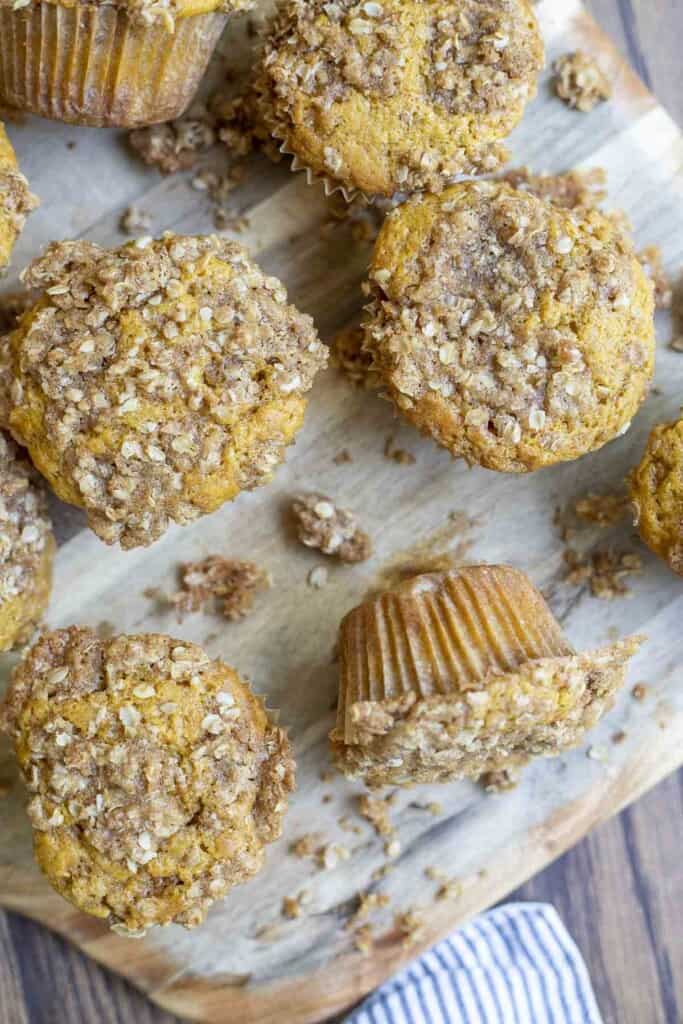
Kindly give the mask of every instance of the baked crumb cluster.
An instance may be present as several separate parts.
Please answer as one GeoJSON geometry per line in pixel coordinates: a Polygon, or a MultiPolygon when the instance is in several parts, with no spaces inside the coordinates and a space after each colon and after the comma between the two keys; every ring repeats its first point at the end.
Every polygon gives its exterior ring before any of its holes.
{"type": "Polygon", "coordinates": [[[55,545],[47,509],[46,496],[33,469],[10,438],[0,432],[0,650],[5,650],[28,638],[43,612],[48,601],[51,577],[51,565],[55,545]]]}
{"type": "Polygon", "coordinates": [[[612,85],[593,56],[581,51],[577,51],[565,55],[556,60],[553,66],[555,74],[554,85],[557,95],[566,102],[568,106],[583,112],[590,112],[601,102],[608,100],[612,94],[612,85]]]}
{"type": "Polygon", "coordinates": [[[390,195],[398,191],[441,188],[457,174],[496,169],[505,154],[498,142],[513,128],[536,89],[536,79],[543,62],[543,48],[534,15],[526,0],[436,0],[426,3],[415,0],[339,0],[333,2],[294,0],[280,14],[268,39],[257,84],[263,120],[285,148],[315,172],[370,194],[390,195]]]}
{"type": "Polygon", "coordinates": [[[43,298],[11,338],[13,371],[11,427],[61,498],[85,509],[92,528],[104,541],[128,547],[149,544],[163,533],[171,520],[184,524],[268,479],[302,422],[306,392],[327,357],[310,318],[287,304],[285,288],[274,278],[265,276],[241,247],[218,237],[165,236],[159,241],[144,238],[112,251],[88,242],[53,243],[25,274],[25,283],[42,291],[43,298]]]}
{"type": "Polygon", "coordinates": [[[253,562],[226,558],[216,555],[212,555],[199,562],[182,564],[179,574],[182,589],[172,599],[181,619],[186,613],[199,611],[213,605],[228,621],[239,621],[248,615],[252,609],[256,594],[270,585],[268,574],[253,562]]]}
{"type": "Polygon", "coordinates": [[[455,186],[441,195],[413,199],[389,216],[377,241],[371,273],[374,295],[366,320],[366,346],[383,381],[401,411],[453,453],[494,469],[518,472],[577,457],[605,443],[626,428],[644,398],[654,367],[653,292],[624,234],[596,209],[566,210],[499,182],[472,182],[455,186]]]}
{"type": "Polygon", "coordinates": [[[372,546],[370,538],[361,528],[356,517],[351,511],[338,507],[330,498],[318,493],[298,495],[292,502],[292,511],[296,524],[298,538],[305,546],[317,549],[326,554],[338,557],[341,562],[355,563],[367,560],[372,555],[372,546]]]}
{"type": "Polygon", "coordinates": [[[11,734],[31,797],[29,805],[37,861],[56,889],[80,908],[132,933],[154,924],[180,923],[190,927],[202,922],[211,903],[258,871],[263,862],[263,846],[279,836],[288,793],[293,788],[294,766],[285,734],[269,722],[263,707],[231,668],[208,657],[199,647],[159,635],[122,636],[103,643],[93,631],[74,627],[45,635],[17,669],[3,711],[3,727],[11,734]]]}

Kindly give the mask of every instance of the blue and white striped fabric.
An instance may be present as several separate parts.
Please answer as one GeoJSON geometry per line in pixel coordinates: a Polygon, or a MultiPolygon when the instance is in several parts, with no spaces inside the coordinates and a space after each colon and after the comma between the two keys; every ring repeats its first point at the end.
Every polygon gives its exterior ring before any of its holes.
{"type": "Polygon", "coordinates": [[[580,953],[552,906],[539,903],[516,903],[499,907],[477,918],[434,947],[376,991],[347,1018],[344,1024],[603,1024],[587,971],[580,953]]]}

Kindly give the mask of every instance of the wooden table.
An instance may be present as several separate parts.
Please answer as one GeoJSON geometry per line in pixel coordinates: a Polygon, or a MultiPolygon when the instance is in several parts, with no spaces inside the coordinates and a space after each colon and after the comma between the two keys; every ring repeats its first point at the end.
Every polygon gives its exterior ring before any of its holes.
{"type": "MultiPolygon", "coordinates": [[[[546,871],[535,877],[514,895],[520,898],[547,900],[555,905],[581,948],[589,966],[606,1024],[678,1024],[683,1018],[683,934],[679,920],[683,894],[683,771],[670,777],[624,813],[599,828],[546,871]]],[[[169,1024],[175,1018],[151,1006],[144,997],[38,925],[16,915],[0,912],[0,1024],[107,1024],[129,1020],[139,1024],[169,1024]]],[[[678,0],[587,0],[587,4],[623,50],[637,71],[679,121],[683,124],[683,77],[677,33],[683,32],[683,11],[678,0]]]]}

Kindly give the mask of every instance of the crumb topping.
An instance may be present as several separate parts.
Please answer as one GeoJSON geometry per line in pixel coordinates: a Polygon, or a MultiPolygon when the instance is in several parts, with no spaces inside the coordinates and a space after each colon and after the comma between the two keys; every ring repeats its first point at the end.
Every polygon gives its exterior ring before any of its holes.
{"type": "Polygon", "coordinates": [[[356,517],[351,511],[338,507],[330,498],[318,493],[298,495],[292,502],[292,512],[296,523],[298,539],[307,547],[318,549],[325,554],[338,557],[342,562],[353,563],[367,560],[372,555],[372,546],[370,538],[360,527],[356,517]]]}
{"type": "Polygon", "coordinates": [[[529,192],[556,205],[569,210],[584,210],[598,207],[607,197],[607,174],[603,168],[594,168],[586,170],[574,169],[563,173],[547,175],[538,175],[523,167],[505,172],[500,178],[519,191],[529,192]]]}
{"type": "Polygon", "coordinates": [[[555,73],[554,86],[556,93],[569,107],[584,112],[590,112],[600,103],[609,99],[612,94],[612,85],[594,57],[581,51],[566,54],[555,61],[553,68],[555,73]]]}
{"type": "Polygon", "coordinates": [[[150,543],[165,531],[170,520],[183,524],[268,479],[300,425],[305,405],[304,395],[327,358],[310,318],[286,303],[286,291],[277,279],[264,275],[240,246],[216,236],[184,237],[167,234],[157,242],[144,238],[110,251],[88,242],[53,243],[24,273],[26,284],[41,289],[43,297],[12,338],[13,368],[11,427],[61,498],[86,509],[90,525],[104,541],[128,547],[150,543]]]}
{"type": "Polygon", "coordinates": [[[24,591],[33,583],[43,564],[46,550],[53,543],[51,524],[48,516],[46,496],[32,467],[13,441],[4,434],[0,432],[0,607],[24,591]]]}
{"type": "Polygon", "coordinates": [[[196,612],[208,606],[216,606],[225,618],[231,621],[241,620],[252,611],[255,595],[270,586],[269,575],[252,562],[224,558],[213,554],[200,562],[183,564],[180,568],[179,575],[182,589],[172,600],[181,618],[187,612],[196,612]]]}
{"type": "Polygon", "coordinates": [[[288,792],[293,788],[294,766],[286,736],[269,722],[262,705],[228,665],[210,660],[201,648],[160,635],[120,636],[104,642],[91,630],[74,627],[45,635],[17,668],[3,711],[3,727],[13,738],[30,797],[29,808],[37,860],[56,889],[82,909],[132,931],[173,921],[190,927],[201,922],[210,904],[261,868],[264,844],[278,837],[288,792]]]}
{"type": "Polygon", "coordinates": [[[498,143],[515,125],[536,88],[536,78],[543,62],[543,49],[536,21],[527,0],[430,0],[385,0],[373,2],[351,0],[292,0],[279,15],[267,42],[257,85],[261,98],[262,116],[275,136],[314,170],[366,192],[386,194],[425,188],[439,189],[456,174],[496,169],[504,156],[498,143]],[[363,146],[358,147],[357,132],[362,126],[363,146]]]}
{"type": "Polygon", "coordinates": [[[523,471],[577,456],[602,445],[625,428],[645,396],[655,357],[651,289],[628,242],[598,210],[565,210],[501,182],[459,184],[440,196],[413,199],[389,215],[377,243],[371,273],[374,297],[366,321],[366,347],[398,407],[452,452],[497,470],[523,471]]]}

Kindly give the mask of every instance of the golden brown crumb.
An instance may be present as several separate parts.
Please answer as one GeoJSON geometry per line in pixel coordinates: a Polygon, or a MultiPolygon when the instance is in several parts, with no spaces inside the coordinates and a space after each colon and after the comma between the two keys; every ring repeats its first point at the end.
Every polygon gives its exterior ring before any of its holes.
{"type": "Polygon", "coordinates": [[[374,828],[378,835],[387,837],[394,835],[396,831],[395,827],[390,818],[387,800],[379,797],[374,797],[367,794],[361,794],[358,799],[358,808],[359,812],[374,828]]]}
{"type": "Polygon", "coordinates": [[[485,773],[479,780],[487,792],[494,793],[506,792],[516,788],[519,783],[519,773],[515,771],[507,769],[500,769],[502,770],[485,773]]]}
{"type": "Polygon", "coordinates": [[[341,450],[334,456],[333,461],[336,465],[340,465],[350,463],[353,461],[351,454],[347,448],[341,450]]]}
{"type": "Polygon", "coordinates": [[[403,936],[402,943],[403,947],[408,947],[418,942],[424,936],[425,926],[421,910],[417,908],[410,908],[407,910],[396,914],[394,920],[394,925],[397,931],[403,936]]]}
{"type": "Polygon", "coordinates": [[[673,297],[672,284],[665,270],[660,246],[652,245],[647,247],[638,253],[638,258],[646,273],[654,283],[655,303],[657,309],[671,309],[673,297]]]}
{"type": "Polygon", "coordinates": [[[607,549],[593,552],[588,560],[584,560],[578,553],[568,548],[563,555],[568,568],[565,577],[565,582],[578,586],[588,582],[592,596],[607,600],[630,595],[630,588],[626,582],[627,578],[642,571],[642,559],[636,552],[617,553],[607,549]]]}
{"type": "Polygon", "coordinates": [[[629,500],[627,494],[622,493],[618,494],[589,494],[575,502],[574,510],[578,518],[586,522],[592,523],[604,528],[612,526],[619,522],[626,514],[629,508],[629,500]]]}
{"type": "Polygon", "coordinates": [[[384,447],[384,457],[401,465],[410,465],[415,464],[416,460],[415,456],[405,449],[394,447],[394,439],[393,435],[389,435],[386,439],[384,447]]]}
{"type": "Polygon", "coordinates": [[[611,738],[613,744],[618,745],[622,744],[626,739],[628,734],[623,730],[619,730],[613,734],[611,738]]]}
{"type": "Polygon", "coordinates": [[[368,892],[366,893],[358,893],[359,905],[347,922],[346,927],[349,930],[356,926],[359,922],[370,916],[372,913],[389,905],[389,896],[383,893],[368,892]]]}
{"type": "Polygon", "coordinates": [[[554,87],[557,94],[569,106],[582,112],[591,112],[598,103],[608,100],[612,94],[612,85],[593,56],[580,51],[563,55],[552,65],[555,72],[554,87]]]}
{"type": "Polygon", "coordinates": [[[183,564],[180,568],[179,575],[182,589],[172,599],[181,620],[184,614],[205,610],[208,606],[217,610],[229,621],[237,621],[247,616],[253,608],[255,594],[270,586],[269,576],[253,562],[228,559],[213,554],[200,562],[183,564]]]}
{"type": "Polygon", "coordinates": [[[366,924],[358,929],[354,934],[353,939],[354,947],[360,952],[367,956],[371,953],[374,947],[374,939],[372,925],[366,924]]]}
{"type": "Polygon", "coordinates": [[[292,897],[284,897],[282,903],[282,915],[289,919],[295,919],[301,917],[303,910],[303,904],[307,900],[302,899],[303,893],[300,893],[292,897]]]}
{"type": "Polygon", "coordinates": [[[462,883],[455,879],[450,879],[440,885],[435,894],[434,898],[436,901],[440,901],[457,898],[461,895],[463,890],[462,883]]]}
{"type": "Polygon", "coordinates": [[[364,330],[359,327],[347,327],[336,333],[330,343],[330,364],[341,371],[353,386],[373,391],[379,387],[379,378],[374,370],[372,356],[363,348],[364,330]]]}
{"type": "Polygon", "coordinates": [[[634,699],[640,702],[644,701],[649,696],[650,688],[646,683],[638,683],[633,687],[631,692],[634,699]]]}
{"type": "MultiPolygon", "coordinates": [[[[369,537],[360,527],[354,514],[349,510],[338,507],[331,499],[320,493],[309,493],[296,496],[291,506],[300,542],[308,547],[318,549],[324,554],[336,556],[344,563],[354,563],[367,560],[372,555],[372,545],[369,537]]],[[[315,583],[309,579],[313,586],[322,585],[315,583]]]]}

